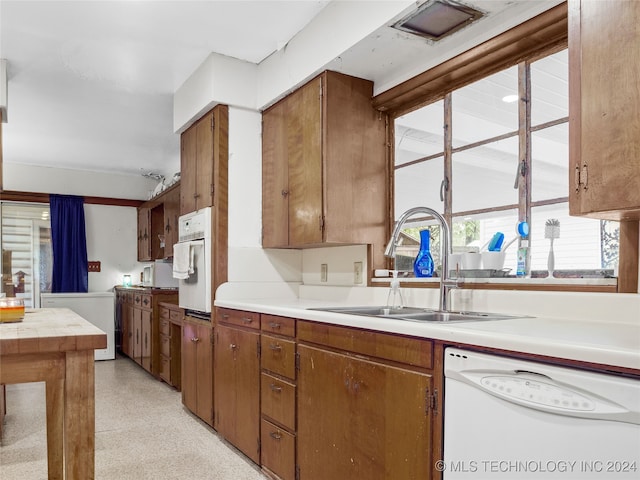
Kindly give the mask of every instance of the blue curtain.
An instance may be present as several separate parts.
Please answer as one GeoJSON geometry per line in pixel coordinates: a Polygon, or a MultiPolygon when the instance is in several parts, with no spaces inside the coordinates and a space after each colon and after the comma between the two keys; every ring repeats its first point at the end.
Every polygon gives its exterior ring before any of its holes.
{"type": "Polygon", "coordinates": [[[88,268],[84,210],[82,197],[59,195],[50,195],[51,230],[53,259],[52,293],[63,293],[88,292],[88,268]]]}

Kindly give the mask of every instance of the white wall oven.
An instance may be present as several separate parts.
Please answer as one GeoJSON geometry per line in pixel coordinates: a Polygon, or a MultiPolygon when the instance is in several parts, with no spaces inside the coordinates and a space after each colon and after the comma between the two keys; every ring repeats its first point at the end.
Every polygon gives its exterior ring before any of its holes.
{"type": "Polygon", "coordinates": [[[187,311],[186,313],[210,320],[212,301],[211,283],[212,263],[211,234],[211,207],[205,208],[179,217],[179,241],[174,247],[173,271],[174,277],[179,279],[179,306],[187,311]]]}

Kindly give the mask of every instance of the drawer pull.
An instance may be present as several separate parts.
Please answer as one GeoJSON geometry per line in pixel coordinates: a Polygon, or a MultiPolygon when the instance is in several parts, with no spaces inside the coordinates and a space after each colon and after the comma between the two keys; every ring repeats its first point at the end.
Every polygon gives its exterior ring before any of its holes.
{"type": "Polygon", "coordinates": [[[275,392],[280,393],[282,391],[282,387],[279,386],[272,383],[270,385],[270,389],[275,392]]]}
{"type": "Polygon", "coordinates": [[[232,351],[233,350],[237,348],[237,345],[232,343],[232,345],[231,343],[229,347],[232,351]]]}
{"type": "Polygon", "coordinates": [[[229,315],[227,314],[222,314],[223,319],[229,319],[229,315]]]}
{"type": "Polygon", "coordinates": [[[280,351],[282,350],[282,346],[278,344],[270,344],[269,347],[272,351],[280,351]]]}
{"type": "Polygon", "coordinates": [[[280,440],[282,437],[282,435],[278,432],[270,432],[269,436],[275,440],[280,440]]]}
{"type": "Polygon", "coordinates": [[[270,322],[269,325],[270,328],[273,329],[280,329],[281,325],[280,323],[274,322],[270,322]]]}
{"type": "Polygon", "coordinates": [[[253,319],[249,317],[242,317],[242,322],[248,324],[253,322],[253,319]]]}
{"type": "Polygon", "coordinates": [[[199,340],[199,338],[197,337],[192,337],[191,340],[193,342],[198,342],[199,340]]]}

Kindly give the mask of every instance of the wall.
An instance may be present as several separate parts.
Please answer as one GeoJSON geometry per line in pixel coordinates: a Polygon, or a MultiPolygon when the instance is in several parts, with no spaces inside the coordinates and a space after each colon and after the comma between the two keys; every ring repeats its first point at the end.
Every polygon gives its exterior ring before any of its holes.
{"type": "Polygon", "coordinates": [[[88,261],[101,261],[101,272],[89,272],[89,292],[101,292],[110,290],[114,285],[122,285],[123,274],[130,274],[134,285],[140,277],[141,266],[137,261],[137,208],[87,204],[84,208],[85,212],[85,224],[87,240],[87,251],[88,261]]]}

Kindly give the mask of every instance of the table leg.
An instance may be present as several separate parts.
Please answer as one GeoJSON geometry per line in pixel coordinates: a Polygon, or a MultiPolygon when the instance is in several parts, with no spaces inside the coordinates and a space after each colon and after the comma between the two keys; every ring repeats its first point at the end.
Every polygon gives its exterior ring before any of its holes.
{"type": "Polygon", "coordinates": [[[83,351],[66,351],[64,430],[66,480],[93,480],[95,475],[95,390],[94,353],[92,349],[83,351]]]}
{"type": "Polygon", "coordinates": [[[46,379],[46,415],[47,437],[48,480],[63,480],[63,446],[64,410],[64,377],[61,375],[53,375],[46,379]]]}

